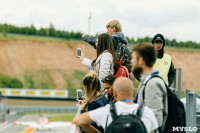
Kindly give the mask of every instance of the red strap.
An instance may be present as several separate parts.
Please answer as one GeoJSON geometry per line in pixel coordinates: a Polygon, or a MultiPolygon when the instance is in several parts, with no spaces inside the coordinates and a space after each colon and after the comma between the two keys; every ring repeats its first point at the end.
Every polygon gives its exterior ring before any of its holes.
{"type": "Polygon", "coordinates": [[[120,58],[119,69],[121,67],[122,59],[123,58],[120,58]]]}

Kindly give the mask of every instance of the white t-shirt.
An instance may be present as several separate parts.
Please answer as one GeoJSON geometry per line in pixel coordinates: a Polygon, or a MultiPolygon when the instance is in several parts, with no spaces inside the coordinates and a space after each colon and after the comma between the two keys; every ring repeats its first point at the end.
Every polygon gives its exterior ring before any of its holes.
{"type": "MultiPolygon", "coordinates": [[[[111,125],[112,119],[110,112],[110,106],[108,103],[106,106],[99,108],[95,110],[89,111],[89,115],[92,120],[97,123],[98,126],[102,126],[105,130],[107,117],[108,116],[107,128],[108,127],[110,123],[111,125]]],[[[147,131],[150,133],[150,131],[154,130],[158,128],[158,124],[155,116],[152,110],[145,106],[144,109],[141,119],[146,127],[147,131]]],[[[138,104],[127,104],[123,102],[119,101],[115,103],[115,107],[116,105],[117,115],[123,114],[130,113],[134,112],[134,114],[136,113],[139,106],[138,104]]]]}

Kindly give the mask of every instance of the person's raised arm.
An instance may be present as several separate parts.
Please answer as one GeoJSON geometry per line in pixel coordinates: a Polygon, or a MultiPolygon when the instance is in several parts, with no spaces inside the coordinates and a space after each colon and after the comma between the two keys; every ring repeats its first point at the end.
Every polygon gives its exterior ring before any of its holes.
{"type": "Polygon", "coordinates": [[[85,113],[84,113],[75,117],[72,121],[72,123],[73,123],[78,126],[82,128],[85,132],[90,133],[100,133],[100,131],[96,129],[96,128],[89,124],[95,123],[90,117],[88,112],[87,112],[85,113]]]}
{"type": "Polygon", "coordinates": [[[83,40],[90,44],[91,45],[96,49],[96,38],[86,34],[83,34],[82,36],[83,40]]]}

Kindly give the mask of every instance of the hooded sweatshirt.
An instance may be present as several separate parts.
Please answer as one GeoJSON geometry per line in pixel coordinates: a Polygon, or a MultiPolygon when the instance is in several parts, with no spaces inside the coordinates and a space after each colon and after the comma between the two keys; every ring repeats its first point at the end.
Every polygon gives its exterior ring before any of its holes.
{"type": "Polygon", "coordinates": [[[158,53],[158,58],[161,59],[163,57],[164,53],[165,39],[163,35],[158,33],[159,34],[156,34],[152,40],[152,44],[154,44],[156,40],[161,40],[163,42],[163,46],[162,49],[157,51],[158,53]]]}
{"type": "Polygon", "coordinates": [[[118,43],[118,41],[119,41],[124,44],[128,44],[129,46],[127,39],[125,37],[123,32],[117,32],[117,33],[111,36],[114,46],[115,51],[116,51],[118,43]]]}

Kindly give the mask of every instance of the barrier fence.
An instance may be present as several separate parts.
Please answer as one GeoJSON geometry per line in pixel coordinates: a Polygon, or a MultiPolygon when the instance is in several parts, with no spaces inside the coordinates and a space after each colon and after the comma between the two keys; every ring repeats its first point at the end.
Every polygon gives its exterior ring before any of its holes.
{"type": "Polygon", "coordinates": [[[0,91],[3,96],[14,96],[12,97],[16,96],[29,97],[51,97],[66,98],[68,97],[68,90],[65,90],[51,89],[46,90],[48,89],[24,89],[8,88],[0,88],[0,91]]]}
{"type": "Polygon", "coordinates": [[[177,90],[176,88],[178,83],[178,93],[177,96],[180,100],[181,98],[181,71],[182,73],[181,68],[175,68],[176,71],[174,72],[176,73],[175,76],[173,83],[173,88],[172,89],[175,94],[175,90],[177,90]],[[177,81],[178,79],[178,82],[177,81]]]}
{"type": "MultiPolygon", "coordinates": [[[[200,122],[199,124],[195,123],[197,122],[197,101],[196,103],[197,98],[200,99],[200,96],[196,94],[195,93],[188,90],[186,90],[186,127],[192,127],[190,128],[198,127],[200,126],[200,122]]],[[[186,131],[186,133],[196,133],[196,131],[186,131]]]]}

